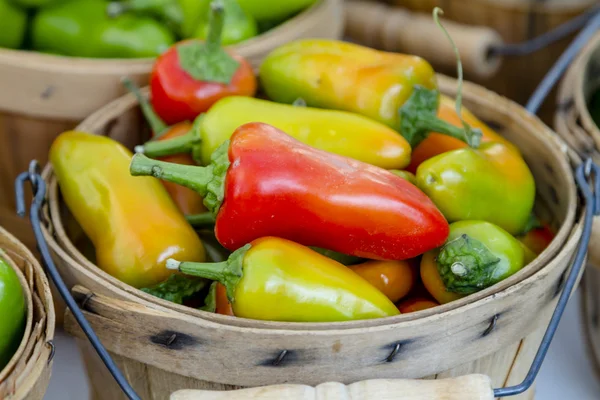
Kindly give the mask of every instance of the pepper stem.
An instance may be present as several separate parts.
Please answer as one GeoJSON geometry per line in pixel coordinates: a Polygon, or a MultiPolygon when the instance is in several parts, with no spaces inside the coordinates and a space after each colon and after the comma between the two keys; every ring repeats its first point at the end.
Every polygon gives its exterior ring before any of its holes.
{"type": "MultiPolygon", "coordinates": [[[[444,13],[442,9],[436,6],[433,11],[433,17],[436,24],[445,35],[450,43],[455,54],[457,65],[458,85],[455,106],[456,113],[462,124],[466,134],[469,136],[473,135],[472,129],[464,120],[462,116],[462,101],[463,79],[463,69],[459,51],[449,32],[447,31],[440,21],[439,15],[444,13]]],[[[476,148],[480,145],[474,146],[470,145],[472,147],[476,148]]]]}
{"type": "Polygon", "coordinates": [[[221,47],[221,38],[225,20],[225,16],[224,5],[222,0],[213,0],[210,5],[211,9],[209,20],[209,25],[207,37],[206,42],[206,46],[212,51],[217,49],[221,47]]]}
{"type": "Polygon", "coordinates": [[[207,212],[198,214],[188,215],[185,217],[189,224],[195,227],[209,227],[215,225],[215,219],[214,215],[210,212],[207,212]]]}
{"type": "Polygon", "coordinates": [[[193,166],[167,162],[151,159],[140,153],[134,155],[130,165],[130,174],[133,176],[152,176],[156,178],[179,184],[195,191],[201,195],[204,199],[203,204],[216,216],[224,198],[224,191],[225,179],[230,163],[228,157],[228,153],[229,141],[226,141],[211,155],[211,162],[207,167],[193,166]]]}
{"type": "MultiPolygon", "coordinates": [[[[201,149],[195,149],[201,146],[201,122],[203,118],[203,113],[196,118],[192,127],[186,134],[176,137],[160,141],[150,141],[142,145],[138,145],[134,149],[136,153],[142,153],[152,158],[166,156],[183,153],[192,153],[192,156],[201,155],[201,149]]],[[[195,160],[200,164],[201,164],[200,160],[195,160]]]]}
{"type": "Polygon", "coordinates": [[[247,244],[232,253],[227,261],[212,263],[182,262],[172,259],[167,259],[166,266],[169,269],[178,270],[184,274],[218,281],[226,287],[227,297],[232,304],[235,300],[235,290],[239,282],[243,276],[243,261],[247,251],[251,248],[251,244],[247,244]]]}
{"type": "Polygon", "coordinates": [[[137,99],[144,116],[154,134],[153,140],[157,139],[165,133],[169,128],[163,120],[158,116],[149,102],[147,97],[142,95],[137,85],[132,80],[125,76],[122,80],[123,84],[129,92],[133,93],[137,99]]]}
{"type": "Polygon", "coordinates": [[[451,292],[463,294],[470,294],[479,291],[496,283],[494,276],[496,266],[501,260],[492,253],[482,242],[481,242],[464,234],[459,237],[446,243],[441,249],[436,261],[438,271],[447,290],[451,292]]]}

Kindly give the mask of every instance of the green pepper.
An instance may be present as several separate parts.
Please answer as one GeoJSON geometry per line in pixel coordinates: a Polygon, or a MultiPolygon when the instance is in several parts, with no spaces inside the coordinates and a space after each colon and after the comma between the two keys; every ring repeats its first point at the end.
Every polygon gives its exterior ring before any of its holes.
{"type": "Polygon", "coordinates": [[[258,21],[266,21],[281,20],[289,17],[298,12],[307,8],[316,2],[316,0],[237,0],[242,8],[250,15],[258,21]]]}
{"type": "Polygon", "coordinates": [[[181,5],[177,0],[126,0],[122,1],[110,1],[107,5],[106,12],[112,19],[129,12],[137,16],[146,16],[155,18],[163,22],[173,31],[181,35],[181,28],[184,22],[188,17],[184,14],[184,10],[181,5]]]}
{"type": "Polygon", "coordinates": [[[21,47],[23,43],[25,35],[27,23],[27,15],[25,11],[17,7],[7,0],[0,0],[0,21],[2,21],[2,27],[0,31],[0,47],[7,48],[17,49],[21,47]]]}
{"type": "Polygon", "coordinates": [[[21,283],[14,269],[2,257],[3,253],[0,249],[0,317],[1,321],[0,326],[0,371],[5,367],[12,357],[19,346],[23,337],[26,321],[26,302],[21,283]]]}
{"type": "MultiPolygon", "coordinates": [[[[241,8],[237,0],[224,0],[225,19],[221,39],[222,45],[229,45],[241,42],[245,40],[253,37],[258,34],[258,29],[256,21],[241,8]]],[[[210,1],[207,1],[206,11],[202,11],[201,17],[192,35],[194,38],[207,39],[209,28],[209,9],[210,1]]]]}
{"type": "Polygon", "coordinates": [[[436,259],[437,269],[447,291],[462,294],[470,294],[486,288],[516,273],[537,256],[519,241],[501,228],[488,222],[471,220],[456,222],[450,225],[450,233],[446,243],[440,250],[436,259]]]}
{"type": "Polygon", "coordinates": [[[180,262],[173,259],[167,260],[167,268],[176,269],[185,274],[211,279],[219,282],[224,285],[235,316],[245,318],[263,320],[297,322],[324,322],[358,320],[392,316],[400,314],[394,304],[381,292],[349,268],[306,247],[291,241],[274,237],[264,237],[253,241],[233,252],[227,261],[215,263],[180,262]]]}
{"type": "Polygon", "coordinates": [[[57,53],[69,56],[100,58],[133,58],[154,57],[160,54],[175,42],[174,34],[159,22],[150,18],[140,17],[127,13],[114,18],[109,17],[106,12],[107,2],[103,0],[74,0],[43,9],[35,16],[32,25],[32,38],[33,48],[39,51],[57,53]]]}

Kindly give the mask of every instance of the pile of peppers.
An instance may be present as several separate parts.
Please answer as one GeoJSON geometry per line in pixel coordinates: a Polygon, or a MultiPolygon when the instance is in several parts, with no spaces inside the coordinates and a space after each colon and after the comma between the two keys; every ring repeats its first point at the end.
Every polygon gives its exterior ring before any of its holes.
{"type": "Polygon", "coordinates": [[[0,20],[2,24],[0,35],[0,48],[23,49],[75,57],[100,58],[138,58],[159,56],[177,41],[184,39],[208,40],[210,33],[210,13],[211,1],[216,1],[222,4],[226,12],[220,39],[224,45],[236,44],[257,36],[281,24],[314,4],[315,0],[102,0],[0,0],[0,20]]]}
{"type": "MultiPolygon", "coordinates": [[[[222,50],[217,31],[212,30],[207,42],[181,41],[157,59],[150,81],[149,100],[129,80],[124,83],[137,97],[152,134],[148,141],[130,150],[110,138],[74,131],[63,133],[52,146],[50,157],[65,202],[95,247],[97,266],[121,280],[159,298],[237,318],[294,322],[328,322],[379,318],[423,310],[459,299],[485,289],[520,271],[548,246],[555,233],[534,215],[535,181],[519,150],[459,103],[438,93],[434,70],[426,60],[415,56],[387,53],[340,41],[309,39],[284,44],[266,57],[257,77],[242,56],[222,50]],[[260,85],[262,97],[255,98],[260,85]]],[[[226,18],[226,8],[213,5],[210,18],[218,24],[226,18]]]]}

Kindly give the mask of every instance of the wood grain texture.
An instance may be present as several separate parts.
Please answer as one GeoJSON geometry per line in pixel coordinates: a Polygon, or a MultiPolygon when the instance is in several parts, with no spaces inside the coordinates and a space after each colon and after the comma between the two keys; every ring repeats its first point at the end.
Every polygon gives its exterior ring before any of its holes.
{"type": "Polygon", "coordinates": [[[0,374],[0,398],[8,400],[42,400],[49,382],[52,367],[51,348],[48,344],[54,339],[55,317],[49,285],[43,270],[36,259],[30,251],[12,235],[0,226],[0,248],[7,253],[11,263],[17,267],[23,274],[29,296],[27,339],[23,342],[16,355],[15,362],[11,362],[0,374]]]}
{"type": "MultiPolygon", "coordinates": [[[[352,40],[368,46],[390,51],[417,55],[436,66],[443,66],[446,70],[456,68],[456,61],[453,49],[444,35],[435,24],[430,14],[414,12],[404,8],[384,5],[363,0],[346,2],[346,35],[352,40]]],[[[501,57],[491,57],[489,53],[491,48],[503,43],[502,39],[498,33],[492,29],[487,27],[462,24],[445,20],[444,25],[459,49],[465,73],[470,77],[489,78],[498,72],[501,64],[501,57]]]]}

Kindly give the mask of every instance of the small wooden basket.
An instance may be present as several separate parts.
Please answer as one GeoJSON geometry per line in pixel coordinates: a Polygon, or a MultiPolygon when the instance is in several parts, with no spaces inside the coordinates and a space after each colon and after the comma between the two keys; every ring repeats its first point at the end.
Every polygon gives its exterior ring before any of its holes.
{"type": "MultiPolygon", "coordinates": [[[[62,277],[73,290],[94,329],[141,398],[165,398],[178,389],[226,389],[288,383],[315,385],[329,381],[349,383],[367,379],[408,378],[440,379],[476,373],[488,374],[494,387],[503,387],[519,383],[529,368],[555,305],[565,275],[582,234],[576,188],[566,152],[550,129],[515,103],[473,84],[465,84],[464,103],[469,109],[520,148],[536,179],[537,191],[536,211],[557,229],[556,237],[548,248],[526,268],[497,285],[455,302],[431,309],[384,319],[338,323],[284,323],[255,321],[212,314],[160,300],[124,284],[96,267],[80,250],[87,240],[63,203],[50,164],[44,169],[44,178],[48,185],[48,220],[44,232],[62,277]]],[[[109,104],[85,120],[77,129],[111,137],[132,148],[148,137],[148,131],[133,95],[128,95],[109,104]]],[[[122,399],[123,395],[103,367],[87,342],[80,342],[97,399],[122,399]]],[[[446,95],[455,96],[456,81],[439,75],[440,88],[446,95]]],[[[64,327],[72,334],[84,338],[78,326],[67,311],[64,327]]],[[[531,390],[516,399],[531,399],[531,390]]]]}
{"type": "Polygon", "coordinates": [[[0,227],[0,249],[4,252],[3,257],[18,272],[27,300],[27,322],[23,339],[17,351],[4,369],[0,371],[0,399],[13,400],[42,400],[50,379],[54,347],[53,343],[55,324],[55,315],[49,285],[43,270],[36,259],[28,249],[7,231],[0,227]]]}
{"type": "MultiPolygon", "coordinates": [[[[26,169],[30,160],[36,159],[43,164],[47,161],[47,153],[52,142],[59,133],[74,127],[83,119],[109,102],[125,93],[120,79],[126,75],[142,86],[147,83],[154,59],[88,59],[50,55],[34,52],[0,49],[0,134],[0,193],[12,193],[16,175],[26,169]]],[[[263,34],[231,48],[248,59],[255,68],[271,50],[291,40],[306,37],[340,38],[343,33],[343,19],[342,0],[319,0],[313,6],[281,25],[263,34]]],[[[0,196],[0,223],[12,232],[31,249],[36,249],[29,221],[15,217],[15,206],[13,196],[0,196]]]]}
{"type": "MultiPolygon", "coordinates": [[[[570,67],[559,88],[558,97],[558,106],[554,122],[556,130],[582,157],[592,157],[596,163],[600,161],[600,129],[593,120],[588,109],[588,103],[593,93],[600,90],[600,31],[587,45],[570,67]]],[[[600,376],[600,300],[600,247],[596,244],[600,243],[600,224],[595,223],[592,233],[591,241],[594,245],[590,246],[588,256],[590,267],[585,272],[582,285],[583,292],[582,305],[584,328],[592,359],[600,376]]]]}

